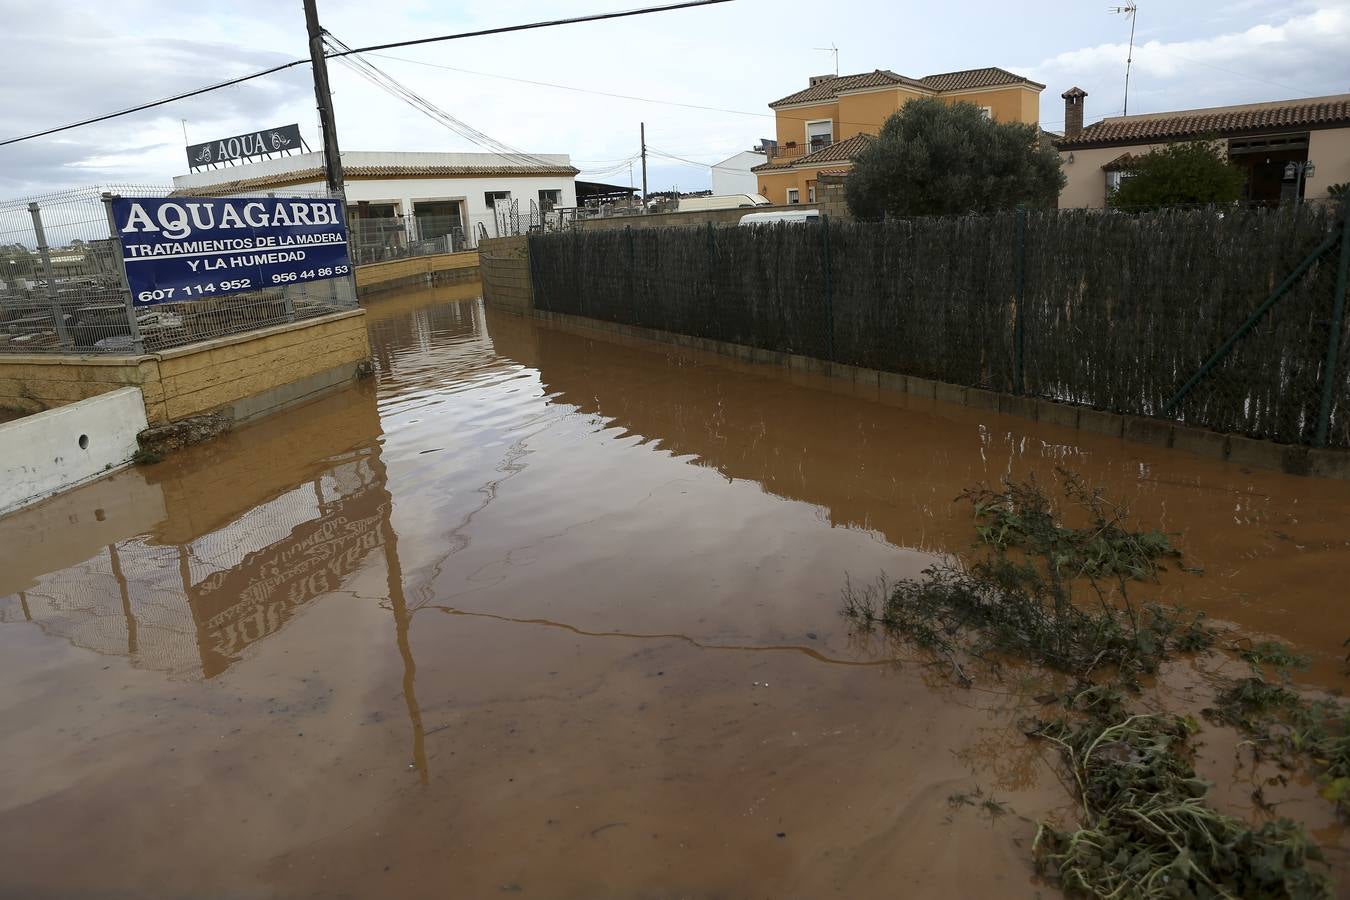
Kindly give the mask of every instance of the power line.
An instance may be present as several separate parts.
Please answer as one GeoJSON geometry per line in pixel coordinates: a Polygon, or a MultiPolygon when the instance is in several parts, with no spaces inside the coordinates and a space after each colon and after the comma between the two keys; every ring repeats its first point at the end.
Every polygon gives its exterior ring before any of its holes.
{"type": "Polygon", "coordinates": [[[299,59],[263,70],[136,106],[45,130],[0,141],[0,146],[3,146],[49,135],[141,111],[241,83],[275,73],[295,66],[309,63],[310,59],[299,59]]]}
{"type": "MultiPolygon", "coordinates": [[[[729,2],[731,0],[689,0],[680,3],[607,13],[603,13],[467,32],[347,49],[329,56],[343,57],[383,49],[558,26],[621,18],[729,2]]],[[[106,114],[0,141],[3,146],[37,138],[135,113],[269,75],[288,68],[309,63],[309,58],[294,60],[266,69],[106,114]]]]}
{"type": "MultiPolygon", "coordinates": [[[[433,120],[469,141],[510,161],[527,166],[556,167],[557,163],[523,151],[491,136],[454,116],[386,73],[367,60],[338,53],[334,55],[339,61],[376,86],[409,105],[433,120]]],[[[326,41],[342,49],[346,49],[347,45],[329,32],[326,41]]]]}
{"type": "Polygon", "coordinates": [[[511,26],[375,45],[345,50],[335,56],[342,56],[450,40],[499,34],[534,29],[621,18],[653,13],[700,7],[727,2],[731,0],[687,0],[674,4],[559,19],[521,25],[511,26]]]}
{"type": "MultiPolygon", "coordinates": [[[[485,72],[389,54],[375,53],[374,55],[385,59],[461,73],[519,83],[618,99],[704,111],[771,119],[783,119],[804,122],[817,120],[806,116],[795,116],[782,111],[766,113],[669,100],[665,100],[593,89],[485,72]]],[[[861,127],[878,127],[876,122],[851,122],[842,120],[837,124],[861,127]]]]}

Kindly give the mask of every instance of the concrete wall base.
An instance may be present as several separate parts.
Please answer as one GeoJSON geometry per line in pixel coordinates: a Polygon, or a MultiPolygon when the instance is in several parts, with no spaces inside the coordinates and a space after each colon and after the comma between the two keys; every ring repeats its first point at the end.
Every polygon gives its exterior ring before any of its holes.
{"type": "Polygon", "coordinates": [[[0,425],[0,516],[99,477],[127,464],[137,449],[136,435],[146,424],[142,391],[135,387],[125,387],[0,425]]]}

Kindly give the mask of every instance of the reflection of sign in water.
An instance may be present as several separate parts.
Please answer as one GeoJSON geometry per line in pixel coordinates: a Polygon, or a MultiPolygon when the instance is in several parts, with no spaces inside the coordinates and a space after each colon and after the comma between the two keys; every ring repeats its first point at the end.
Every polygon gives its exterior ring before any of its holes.
{"type": "Polygon", "coordinates": [[[130,289],[136,305],[197,300],[303,282],[343,277],[350,273],[345,213],[342,200],[320,197],[208,198],[173,197],[169,198],[119,198],[111,204],[130,289]]]}
{"type": "Polygon", "coordinates": [[[247,555],[239,565],[212,574],[188,588],[188,596],[197,624],[204,673],[209,678],[224,670],[245,647],[277,631],[297,608],[317,596],[339,589],[346,577],[356,570],[372,550],[384,545],[383,525],[389,511],[387,492],[372,486],[327,506],[322,517],[296,526],[286,538],[247,555]]]}

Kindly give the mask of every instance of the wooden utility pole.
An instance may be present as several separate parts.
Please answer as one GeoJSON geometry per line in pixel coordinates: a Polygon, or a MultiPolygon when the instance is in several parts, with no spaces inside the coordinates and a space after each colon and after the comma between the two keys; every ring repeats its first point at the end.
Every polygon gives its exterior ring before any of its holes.
{"type": "Polygon", "coordinates": [[[645,122],[640,123],[640,139],[642,171],[642,196],[643,212],[645,213],[647,209],[647,194],[648,190],[647,169],[647,149],[645,141],[645,122]]]}
{"type": "Polygon", "coordinates": [[[303,0],[312,66],[316,100],[321,126],[327,184],[330,191],[340,194],[345,194],[344,176],[336,129],[327,69],[322,29],[319,22],[315,0],[303,0]]]}

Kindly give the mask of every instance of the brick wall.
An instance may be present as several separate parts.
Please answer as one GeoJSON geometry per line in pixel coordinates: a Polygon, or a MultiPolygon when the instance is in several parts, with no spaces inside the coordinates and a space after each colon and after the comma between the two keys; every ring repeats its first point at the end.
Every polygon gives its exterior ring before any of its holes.
{"type": "Polygon", "coordinates": [[[817,207],[822,213],[832,218],[845,219],[850,218],[845,195],[844,183],[847,176],[843,175],[822,175],[817,178],[817,207]]]}
{"type": "Polygon", "coordinates": [[[528,257],[528,239],[524,236],[481,240],[479,246],[480,268],[484,303],[488,306],[522,314],[530,312],[534,306],[533,290],[528,257]]]}
{"type": "Polygon", "coordinates": [[[0,406],[30,413],[59,406],[127,386],[139,386],[143,391],[147,418],[152,425],[226,408],[235,418],[247,418],[353,377],[357,365],[371,358],[363,310],[355,310],[137,357],[101,357],[56,355],[0,355],[0,406]]]}
{"type": "Polygon", "coordinates": [[[357,266],[355,270],[356,285],[359,292],[366,293],[403,286],[445,274],[461,275],[475,278],[479,262],[477,250],[456,253],[436,254],[357,266]]]}

